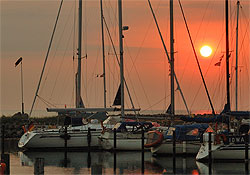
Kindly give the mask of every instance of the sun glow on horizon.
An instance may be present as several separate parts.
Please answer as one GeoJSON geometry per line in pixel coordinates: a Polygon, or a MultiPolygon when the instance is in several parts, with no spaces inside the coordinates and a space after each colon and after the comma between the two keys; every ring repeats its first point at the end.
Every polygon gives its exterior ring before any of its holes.
{"type": "Polygon", "coordinates": [[[210,46],[206,45],[202,46],[200,50],[200,54],[204,57],[209,57],[212,53],[212,48],[210,46]]]}

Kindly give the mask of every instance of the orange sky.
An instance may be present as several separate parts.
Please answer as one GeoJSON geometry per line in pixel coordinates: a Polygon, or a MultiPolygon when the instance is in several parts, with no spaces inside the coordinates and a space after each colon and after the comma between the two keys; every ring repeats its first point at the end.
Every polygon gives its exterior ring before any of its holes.
{"type": "MultiPolygon", "coordinates": [[[[24,93],[25,111],[29,112],[36,89],[56,16],[60,1],[1,1],[1,111],[11,110],[20,111],[21,107],[20,72],[20,67],[14,68],[15,61],[21,56],[23,57],[24,83],[24,93]]],[[[137,0],[125,0],[123,4],[123,24],[129,26],[129,30],[124,32],[124,50],[125,76],[135,104],[143,110],[165,110],[170,102],[169,65],[148,5],[147,1],[137,0]]],[[[214,65],[225,52],[224,1],[206,0],[189,0],[182,3],[193,40],[214,106],[216,111],[220,112],[225,104],[225,56],[220,67],[214,65]],[[207,59],[202,58],[199,53],[199,49],[204,44],[211,45],[214,54],[207,59]]],[[[66,1],[63,7],[61,16],[58,25],[58,29],[56,33],[39,95],[43,98],[59,107],[70,106],[74,106],[74,99],[72,49],[73,42],[72,38],[74,22],[73,17],[75,5],[73,1],[66,1]]],[[[103,81],[95,76],[102,73],[102,67],[99,1],[84,1],[83,52],[88,54],[88,59],[83,59],[83,87],[82,94],[85,105],[89,107],[101,107],[103,103],[103,81]]],[[[209,111],[210,109],[201,80],[179,6],[176,1],[174,5],[175,59],[175,70],[188,105],[191,111],[209,111]]],[[[249,77],[250,35],[249,31],[250,13],[250,4],[248,0],[241,1],[242,9],[240,13],[239,53],[240,77],[239,102],[240,110],[250,110],[249,83],[249,77]]],[[[119,71],[109,39],[105,30],[107,82],[107,104],[111,105],[119,84],[119,71]]],[[[168,51],[169,51],[169,8],[168,1],[155,0],[151,2],[155,11],[168,51]]],[[[104,15],[112,35],[118,53],[118,40],[117,3],[113,0],[104,0],[104,15]]],[[[236,1],[230,1],[230,49],[232,53],[230,66],[235,66],[235,29],[236,1]]],[[[234,69],[230,67],[231,73],[231,101],[234,106],[234,98],[235,76],[234,69]]],[[[176,110],[185,110],[184,106],[178,91],[176,91],[176,110]]],[[[36,111],[48,107],[38,100],[35,107],[36,111]]],[[[126,104],[130,107],[126,92],[126,104]]]]}

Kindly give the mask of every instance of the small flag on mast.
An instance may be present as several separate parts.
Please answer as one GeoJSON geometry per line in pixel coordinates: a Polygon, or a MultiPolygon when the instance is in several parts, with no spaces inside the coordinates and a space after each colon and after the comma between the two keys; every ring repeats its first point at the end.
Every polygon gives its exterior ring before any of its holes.
{"type": "Polygon", "coordinates": [[[22,57],[20,57],[15,63],[15,67],[19,65],[18,64],[22,62],[22,57]]]}
{"type": "Polygon", "coordinates": [[[221,62],[217,62],[217,63],[213,65],[215,66],[220,66],[221,64],[221,62]]]}
{"type": "Polygon", "coordinates": [[[216,64],[215,62],[214,66],[220,66],[221,64],[221,62],[224,56],[224,53],[220,58],[220,59],[216,64]]]}

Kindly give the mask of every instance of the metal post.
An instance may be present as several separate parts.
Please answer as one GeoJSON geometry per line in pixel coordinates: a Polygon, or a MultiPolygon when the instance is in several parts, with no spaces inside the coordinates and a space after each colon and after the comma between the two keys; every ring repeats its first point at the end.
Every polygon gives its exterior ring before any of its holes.
{"type": "Polygon", "coordinates": [[[76,100],[76,104],[77,102],[76,107],[78,108],[82,107],[81,104],[81,67],[82,51],[82,0],[79,0],[79,17],[78,21],[79,25],[78,28],[79,26],[78,33],[78,62],[77,79],[77,84],[76,95],[77,93],[76,100]]]}
{"type": "Polygon", "coordinates": [[[36,158],[34,168],[34,175],[43,175],[44,173],[44,158],[36,158]]]}
{"type": "Polygon", "coordinates": [[[141,151],[142,155],[141,160],[141,173],[144,174],[144,130],[142,129],[141,145],[141,151]]]}
{"type": "Polygon", "coordinates": [[[67,157],[67,151],[65,149],[64,156],[64,167],[67,167],[68,160],[67,157]]]}
{"type": "Polygon", "coordinates": [[[102,47],[103,63],[103,77],[104,93],[104,108],[106,108],[106,79],[105,64],[105,49],[104,45],[105,47],[104,42],[104,31],[103,20],[104,18],[103,13],[103,9],[102,0],[100,0],[101,16],[101,25],[102,41],[102,47]]]}
{"type": "Polygon", "coordinates": [[[87,161],[87,167],[90,168],[91,166],[91,155],[89,151],[88,150],[87,161]]]}
{"type": "Polygon", "coordinates": [[[231,110],[230,99],[230,82],[229,65],[229,56],[230,58],[229,51],[229,26],[228,17],[229,19],[228,10],[229,12],[228,7],[228,0],[225,0],[225,12],[226,28],[226,81],[227,97],[227,103],[229,112],[231,110]]]}
{"type": "Polygon", "coordinates": [[[235,74],[235,109],[237,112],[238,108],[238,29],[239,11],[240,1],[237,1],[237,17],[236,32],[236,59],[235,72],[236,76],[235,74]]]}
{"type": "Polygon", "coordinates": [[[170,49],[171,65],[170,63],[171,69],[171,75],[170,73],[171,77],[170,79],[171,83],[171,114],[172,124],[173,126],[175,112],[174,95],[175,88],[174,87],[174,36],[173,32],[174,33],[173,16],[173,0],[170,0],[170,49]]]}
{"type": "Polygon", "coordinates": [[[114,157],[114,161],[113,164],[114,162],[113,171],[115,175],[116,173],[116,129],[115,127],[113,131],[114,133],[114,138],[113,149],[114,157]]]}
{"type": "Polygon", "coordinates": [[[125,117],[124,110],[124,72],[123,55],[124,54],[123,47],[123,34],[122,17],[122,0],[118,0],[118,4],[119,18],[119,43],[120,47],[119,45],[120,51],[120,73],[121,89],[121,114],[123,118],[125,117]]]}
{"type": "Polygon", "coordinates": [[[213,133],[209,132],[209,174],[212,174],[212,143],[211,134],[213,133]]]}
{"type": "Polygon", "coordinates": [[[248,160],[249,156],[248,158],[248,151],[249,147],[248,149],[249,141],[249,136],[247,133],[245,136],[245,173],[248,174],[249,173],[248,162],[249,164],[248,160]]]}
{"type": "Polygon", "coordinates": [[[64,129],[64,167],[67,167],[67,153],[68,149],[67,145],[68,135],[67,131],[67,127],[65,124],[64,129]]]}
{"type": "Polygon", "coordinates": [[[88,151],[90,151],[91,147],[91,128],[88,128],[87,140],[88,142],[88,151]]]}
{"type": "Polygon", "coordinates": [[[117,144],[116,146],[117,142],[116,144],[116,128],[114,128],[113,132],[114,130],[114,141],[113,145],[114,143],[113,148],[115,152],[116,150],[117,144]]]}
{"type": "Polygon", "coordinates": [[[172,134],[173,144],[173,174],[176,174],[176,133],[174,129],[173,131],[173,136],[172,134]]]}
{"type": "Polygon", "coordinates": [[[64,146],[66,152],[67,150],[67,141],[68,137],[67,130],[67,126],[65,126],[64,129],[64,146]]]}
{"type": "Polygon", "coordinates": [[[114,145],[113,149],[114,157],[114,171],[113,169],[115,175],[116,173],[116,128],[114,128],[114,145]]]}

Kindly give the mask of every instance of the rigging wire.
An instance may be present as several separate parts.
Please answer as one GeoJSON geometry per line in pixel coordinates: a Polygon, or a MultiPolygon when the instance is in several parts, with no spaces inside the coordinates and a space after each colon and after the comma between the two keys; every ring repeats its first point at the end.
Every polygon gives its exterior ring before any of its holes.
{"type": "Polygon", "coordinates": [[[35,95],[29,115],[31,116],[32,112],[36,99],[36,98],[38,94],[40,85],[42,78],[45,68],[46,63],[50,52],[50,50],[52,43],[55,31],[56,31],[57,24],[61,10],[63,2],[63,0],[61,0],[60,6],[58,12],[58,16],[57,14],[56,20],[52,34],[48,49],[44,63],[41,74],[38,84],[38,85],[35,95]]]}
{"type": "MultiPolygon", "coordinates": [[[[167,50],[166,46],[161,33],[157,20],[155,16],[155,14],[152,7],[150,0],[148,0],[148,3],[152,14],[157,28],[158,32],[160,36],[161,41],[168,59],[169,63],[171,64],[170,58],[168,53],[167,50]]],[[[188,114],[190,115],[189,109],[188,108],[183,94],[178,81],[176,75],[174,71],[174,77],[176,81],[177,87],[177,88],[179,91],[181,95],[185,106],[188,114]]]]}
{"type": "MultiPolygon", "coordinates": [[[[68,49],[70,41],[71,36],[73,32],[73,28],[75,27],[72,27],[69,35],[69,38],[67,39],[66,48],[64,51],[64,53],[62,57],[61,62],[58,64],[56,65],[59,65],[59,68],[58,68],[55,80],[53,81],[54,83],[50,96],[50,100],[51,99],[53,94],[54,94],[54,92],[58,79],[61,72],[62,66],[63,65],[66,53],[66,52],[68,49]]],[[[64,28],[59,41],[58,43],[61,42],[62,38],[63,38],[62,36],[64,35],[66,27],[69,21],[70,17],[70,13],[69,12],[68,17],[65,23],[64,28]]],[[[73,7],[73,4],[72,6],[70,11],[72,11],[73,7]]],[[[56,51],[57,51],[59,46],[57,45],[56,51]]],[[[55,58],[56,53],[55,51],[54,58],[55,58]]],[[[65,90],[65,88],[62,89],[65,90]]],[[[64,81],[65,83],[65,78],[64,81]]],[[[69,70],[68,68],[67,70],[69,70]]]]}
{"type": "MultiPolygon", "coordinates": [[[[207,14],[208,8],[210,5],[211,0],[210,2],[209,0],[205,7],[205,10],[202,17],[201,22],[199,26],[195,36],[194,38],[194,42],[195,42],[201,29],[202,24],[204,23],[206,14],[207,14]]],[[[195,71],[193,68],[191,78],[192,79],[188,82],[190,82],[188,87],[187,88],[188,92],[189,91],[193,89],[193,80],[195,76],[194,75],[195,71]]],[[[200,90],[202,86],[202,84],[201,82],[198,90],[192,103],[190,107],[192,110],[192,108],[197,96],[198,96],[200,90]]],[[[189,66],[184,66],[184,69],[182,75],[179,77],[181,77],[180,80],[182,80],[184,76],[184,74],[186,71],[188,67],[189,66]]],[[[186,63],[184,63],[184,65],[188,65],[190,61],[191,53],[189,53],[188,58],[187,60],[186,58],[186,63]]],[[[206,32],[204,32],[203,39],[204,41],[205,36],[204,36],[206,32]]],[[[210,68],[211,63],[213,59],[212,58],[209,66],[210,68]]],[[[207,25],[209,25],[208,23],[207,25]]]]}
{"type": "MultiPolygon", "coordinates": [[[[107,32],[113,48],[115,55],[115,57],[118,63],[118,65],[120,65],[119,58],[118,60],[118,55],[114,46],[114,44],[112,38],[110,34],[109,29],[106,22],[105,18],[103,16],[103,19],[107,32]]],[[[129,91],[127,83],[124,77],[123,77],[126,88],[129,96],[132,107],[133,109],[134,107],[134,106],[130,93],[130,91],[129,91]]]]}
{"type": "MultiPolygon", "coordinates": [[[[69,79],[70,71],[71,71],[70,69],[66,69],[66,71],[64,71],[65,75],[63,79],[62,86],[65,87],[61,89],[63,90],[62,94],[66,94],[64,93],[68,91],[65,90],[67,90],[69,83],[66,83],[66,80],[69,79]]],[[[72,29],[70,33],[68,41],[64,54],[62,58],[62,65],[61,63],[59,72],[62,68],[63,60],[64,60],[66,56],[66,52],[68,49],[66,48],[68,48],[70,43],[70,39],[72,35],[73,31],[73,26],[72,29]]],[[[65,96],[60,95],[59,98],[59,99],[61,98],[61,99],[65,96]]],[[[58,100],[60,101],[61,101],[61,100],[58,100]]],[[[57,79],[56,80],[57,82],[57,79]]]]}
{"type": "MultiPolygon", "coordinates": [[[[249,19],[246,25],[246,30],[243,37],[240,48],[240,50],[243,50],[244,43],[246,38],[250,38],[249,35],[248,31],[249,32],[248,28],[249,30],[250,20],[250,19],[249,19]],[[247,36],[249,37],[246,37],[247,36]]],[[[246,15],[243,8],[242,7],[241,13],[242,12],[243,17],[244,15],[244,19],[248,19],[246,16],[246,15]]],[[[248,82],[250,81],[249,75],[248,71],[249,72],[248,68],[246,67],[247,72],[248,82]]],[[[249,44],[250,42],[246,42],[249,44]]],[[[245,53],[243,52],[242,52],[243,54],[245,53]]],[[[246,63],[245,65],[247,65],[246,63]]]]}
{"type": "MultiPolygon", "coordinates": [[[[142,41],[139,48],[137,53],[134,59],[132,59],[130,52],[129,55],[132,61],[132,65],[129,71],[127,72],[131,72],[133,69],[134,68],[135,68],[137,75],[138,78],[141,86],[143,90],[143,92],[146,98],[148,105],[151,106],[150,102],[145,89],[140,78],[138,71],[137,71],[135,62],[136,62],[142,49],[142,47],[145,41],[149,31],[151,24],[152,26],[153,20],[151,20],[146,30],[146,32],[142,41]]],[[[160,5],[160,2],[162,1],[160,1],[157,6],[156,11],[159,9],[160,5]]],[[[137,95],[136,98],[137,102],[139,102],[138,97],[137,99],[137,95]]],[[[125,43],[126,45],[126,40],[125,43]]],[[[134,93],[135,95],[135,90],[134,93]]]]}
{"type": "Polygon", "coordinates": [[[199,62],[194,46],[191,36],[187,23],[184,13],[183,8],[181,4],[180,0],[178,0],[179,4],[181,9],[182,15],[183,16],[187,31],[188,31],[188,33],[192,47],[192,48],[194,52],[197,64],[202,78],[203,83],[205,87],[206,92],[209,100],[210,106],[211,106],[213,115],[215,115],[214,107],[213,107],[211,99],[209,94],[208,91],[205,81],[204,77],[203,76],[199,62]]]}
{"type": "Polygon", "coordinates": [[[43,98],[41,96],[37,95],[37,96],[43,103],[49,107],[54,106],[52,107],[56,107],[57,106],[53,104],[48,101],[47,101],[43,98]]]}
{"type": "MultiPolygon", "coordinates": [[[[133,60],[129,49],[128,48],[126,41],[125,39],[124,41],[126,48],[128,54],[130,59],[132,60],[132,64],[133,64],[133,60]]],[[[140,106],[138,98],[135,92],[134,86],[133,86],[131,82],[133,92],[134,92],[134,95],[138,104],[138,105],[140,109],[140,106]]],[[[134,65],[136,72],[139,78],[138,72],[135,66],[136,65],[134,65]]],[[[127,67],[125,67],[128,73],[131,72],[133,70],[129,71],[127,69],[127,67]]],[[[129,73],[128,76],[129,81],[132,82],[130,78],[129,73]]]]}
{"type": "MultiPolygon", "coordinates": [[[[206,6],[205,11],[202,17],[201,22],[196,33],[196,36],[194,38],[194,42],[195,42],[197,38],[200,31],[202,25],[204,21],[208,8],[210,4],[210,2],[209,0],[206,6]]],[[[186,70],[188,67],[189,66],[184,66],[184,70],[181,76],[180,75],[180,80],[182,80],[184,76],[184,74],[186,70]]],[[[183,65],[188,65],[188,63],[190,59],[187,59],[186,63],[183,65]]],[[[190,58],[191,52],[190,55],[187,57],[190,58]]],[[[193,84],[191,83],[190,83],[191,86],[193,84]]],[[[193,75],[192,78],[194,77],[193,75]]],[[[190,81],[192,82],[192,80],[190,81]]]]}
{"type": "MultiPolygon", "coordinates": [[[[71,100],[72,104],[74,104],[75,104],[74,98],[75,100],[76,96],[75,98],[76,86],[75,82],[76,77],[75,66],[74,62],[76,57],[75,50],[76,52],[76,24],[77,16],[76,18],[77,14],[77,8],[76,4],[77,4],[76,0],[74,1],[74,5],[75,9],[74,7],[73,23],[73,28],[74,32],[73,33],[72,54],[73,58],[72,59],[72,71],[73,69],[72,78],[73,82],[71,83],[73,84],[72,93],[71,100]]],[[[71,105],[73,106],[75,105],[71,105]]]]}
{"type": "Polygon", "coordinates": [[[159,104],[163,101],[166,100],[164,99],[170,97],[170,94],[165,97],[161,99],[152,105],[145,109],[141,111],[142,113],[149,110],[150,109],[155,106],[159,104]]]}

